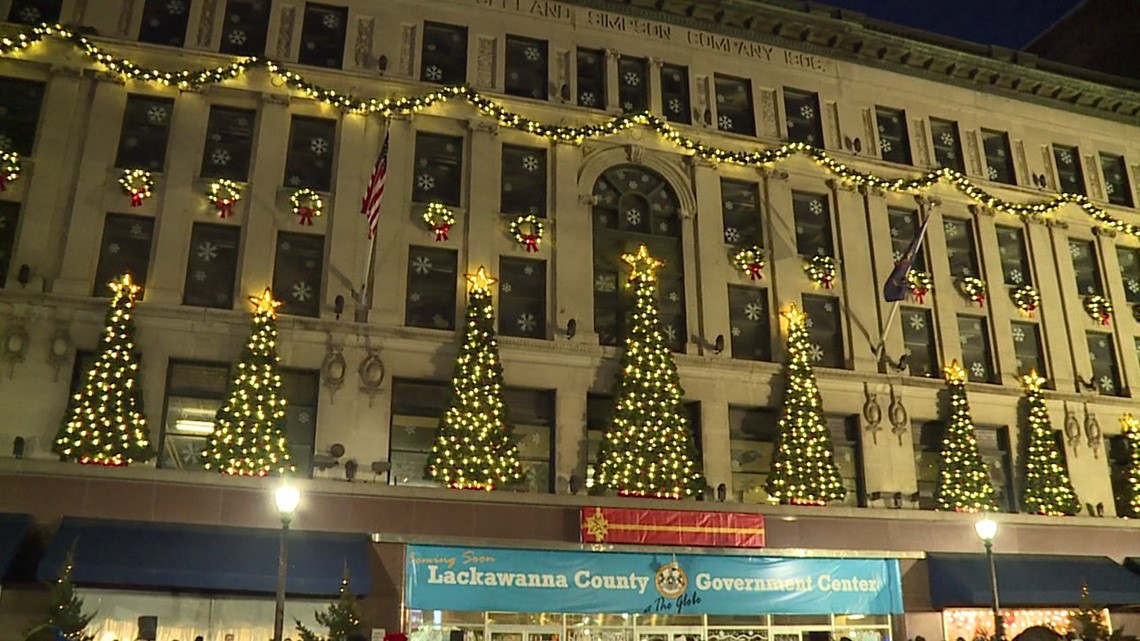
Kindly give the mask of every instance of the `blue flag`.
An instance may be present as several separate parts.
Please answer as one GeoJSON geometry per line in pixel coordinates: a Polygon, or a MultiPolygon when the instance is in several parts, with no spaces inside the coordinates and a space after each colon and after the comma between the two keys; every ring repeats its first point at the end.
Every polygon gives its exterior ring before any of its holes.
{"type": "Polygon", "coordinates": [[[914,238],[888,277],[883,287],[883,298],[888,302],[902,301],[906,298],[908,290],[907,277],[913,266],[914,260],[921,246],[930,217],[929,213],[914,238]]]}

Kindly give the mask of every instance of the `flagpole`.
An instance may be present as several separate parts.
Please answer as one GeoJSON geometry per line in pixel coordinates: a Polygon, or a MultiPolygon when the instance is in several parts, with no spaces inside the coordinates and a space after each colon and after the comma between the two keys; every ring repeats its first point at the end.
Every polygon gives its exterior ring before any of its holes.
{"type": "Polygon", "coordinates": [[[374,279],[373,275],[374,259],[375,255],[377,234],[371,234],[366,259],[366,265],[362,287],[359,293],[358,302],[360,309],[365,310],[369,309],[370,305],[370,300],[369,291],[374,279]]]}
{"type": "MultiPolygon", "coordinates": [[[[895,301],[889,314],[875,351],[876,358],[876,362],[881,362],[886,348],[886,338],[891,329],[896,318],[903,298],[895,301]]],[[[922,224],[917,233],[917,243],[920,252],[922,243],[930,221],[933,215],[923,200],[919,200],[920,210],[924,215],[922,224]]],[[[903,275],[904,281],[913,267],[913,260],[903,275]]]]}

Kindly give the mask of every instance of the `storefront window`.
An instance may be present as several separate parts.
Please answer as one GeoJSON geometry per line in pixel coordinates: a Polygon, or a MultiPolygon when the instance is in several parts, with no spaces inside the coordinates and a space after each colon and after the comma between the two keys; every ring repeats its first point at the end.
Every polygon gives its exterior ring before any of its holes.
{"type": "MultiPolygon", "coordinates": [[[[1069,624],[1072,611],[1065,609],[1024,609],[1020,610],[1002,610],[1006,638],[1015,638],[1029,627],[1040,626],[1049,628],[1063,636],[1069,631],[1069,624]]],[[[943,621],[946,639],[961,639],[970,640],[991,638],[993,633],[993,615],[990,609],[948,609],[943,611],[943,621]]],[[[1108,610],[1103,610],[1102,615],[1106,624],[1111,628],[1108,610]]]]}

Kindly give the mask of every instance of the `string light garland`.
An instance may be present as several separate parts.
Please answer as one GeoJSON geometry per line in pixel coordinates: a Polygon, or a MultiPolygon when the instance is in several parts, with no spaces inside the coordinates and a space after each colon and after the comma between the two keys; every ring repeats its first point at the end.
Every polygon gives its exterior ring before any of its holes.
{"type": "Polygon", "coordinates": [[[239,58],[230,64],[207,69],[170,71],[142,68],[129,60],[113,55],[84,36],[58,25],[42,24],[17,35],[0,39],[0,56],[10,56],[48,38],[69,43],[94,62],[127,79],[151,82],[184,90],[234,79],[255,68],[262,68],[292,90],[349,113],[381,114],[385,117],[418,112],[451,99],[464,99],[481,113],[498,121],[499,125],[558,141],[579,143],[586,139],[613,135],[637,127],[649,127],[668,142],[706,160],[758,167],[775,164],[793,155],[805,155],[847,185],[891,192],[913,192],[927,189],[940,182],[946,182],[976,203],[991,210],[1024,218],[1039,218],[1052,214],[1065,205],[1072,205],[1080,209],[1100,227],[1140,238],[1140,226],[1118,220],[1083,194],[1058,193],[1041,200],[1017,203],[1001,199],[974,184],[969,178],[952,168],[939,168],[911,178],[885,178],[849,167],[821,149],[799,142],[788,143],[773,149],[747,151],[723,149],[684,135],[665,120],[647,111],[616,116],[605,122],[578,126],[546,124],[507,109],[499,103],[466,86],[442,87],[420,96],[393,98],[363,98],[312,83],[281,63],[254,57],[239,58]]]}
{"type": "Polygon", "coordinates": [[[732,258],[732,262],[737,268],[750,277],[750,280],[758,280],[762,279],[762,271],[765,264],[765,251],[758,245],[752,245],[741,249],[734,254],[732,258]]]}
{"type": "Polygon", "coordinates": [[[1025,480],[1023,490],[1023,506],[1028,513],[1054,516],[1075,515],[1080,509],[1080,504],[1072,484],[1063,459],[1057,448],[1057,443],[1043,396],[1043,386],[1046,380],[1033,370],[1021,379],[1025,387],[1028,410],[1024,438],[1026,443],[1024,460],[1025,480]]]}
{"type": "Polygon", "coordinates": [[[314,218],[319,217],[323,214],[324,204],[323,199],[314,190],[305,188],[296,190],[290,196],[293,213],[299,217],[299,223],[303,226],[313,226],[314,218]]]}
{"type": "Polygon", "coordinates": [[[1089,315],[1102,326],[1108,326],[1114,310],[1111,301],[1105,297],[1100,295],[1090,295],[1085,298],[1083,304],[1084,308],[1089,315]]]}
{"type": "Polygon", "coordinates": [[[777,427],[777,439],[765,488],[771,502],[803,505],[824,505],[829,502],[842,501],[847,494],[834,458],[834,450],[830,430],[823,415],[822,402],[812,365],[813,345],[807,329],[807,315],[793,304],[782,314],[788,321],[787,360],[785,367],[785,391],[777,427]]]}
{"type": "Polygon", "coordinates": [[[243,190],[241,184],[229,179],[217,179],[212,182],[209,188],[208,198],[215,207],[221,219],[232,218],[234,205],[241,199],[243,190]]]}
{"type": "Polygon", "coordinates": [[[133,312],[141,287],[134,283],[130,274],[124,274],[109,284],[112,294],[95,362],[85,374],[83,387],[73,396],[67,420],[55,437],[52,451],[64,459],[85,464],[124,466],[148,460],[154,455],[146,419],[142,412],[142,399],[138,381],[139,361],[134,349],[134,328],[133,312]]]}
{"type": "Polygon", "coordinates": [[[837,273],[836,260],[830,256],[813,256],[804,260],[804,269],[807,276],[811,282],[817,286],[821,286],[827,289],[833,288],[837,273]]]}
{"type": "Polygon", "coordinates": [[[520,216],[511,222],[509,230],[516,242],[524,246],[526,252],[539,252],[538,246],[544,235],[544,226],[540,219],[532,213],[524,216],[520,216]]]}
{"type": "Polygon", "coordinates": [[[22,170],[22,163],[19,154],[15,152],[0,150],[0,192],[6,191],[9,183],[13,182],[19,178],[22,170]]]}
{"type": "Polygon", "coordinates": [[[119,184],[123,189],[131,198],[131,207],[137,207],[141,206],[143,200],[153,195],[154,181],[151,172],[141,169],[125,169],[119,179],[119,184]]]}
{"type": "Polygon", "coordinates": [[[936,498],[939,510],[963,512],[996,512],[998,508],[990,476],[980,452],[966,390],[967,373],[956,359],[944,369],[945,378],[949,391],[950,416],[941,441],[939,473],[936,498]]]}
{"type": "Polygon", "coordinates": [[[643,243],[635,253],[622,254],[621,259],[631,270],[625,286],[632,288],[634,305],[624,339],[614,398],[614,409],[604,430],[595,463],[597,485],[616,491],[619,495],[673,499],[694,496],[704,491],[705,482],[692,431],[683,407],[683,391],[673,355],[660,324],[657,299],[657,272],[665,263],[651,255],[643,243]]]}
{"type": "Polygon", "coordinates": [[[1128,441],[1128,463],[1126,469],[1126,486],[1125,491],[1128,513],[1119,516],[1140,517],[1140,420],[1130,413],[1125,413],[1120,420],[1122,431],[1128,441]]]}
{"type": "Polygon", "coordinates": [[[912,269],[908,272],[907,279],[908,290],[918,303],[923,304],[925,300],[925,296],[933,289],[933,279],[931,273],[919,270],[912,269]]]}
{"type": "Polygon", "coordinates": [[[516,481],[523,475],[517,446],[512,440],[504,397],[504,380],[497,339],[495,335],[492,287],[497,281],[481,266],[476,273],[465,274],[470,289],[462,340],[452,379],[452,392],[447,409],[440,419],[425,472],[426,478],[440,482],[450,488],[491,491],[502,485],[516,481]]]}
{"type": "Polygon", "coordinates": [[[295,471],[285,433],[287,400],[282,396],[282,381],[278,368],[279,357],[276,352],[277,328],[277,309],[283,304],[274,298],[271,290],[267,288],[258,296],[247,298],[254,307],[250,337],[231,377],[226,400],[215,415],[214,428],[201,455],[205,469],[229,475],[252,476],[281,475],[295,471]]]}
{"type": "Polygon", "coordinates": [[[987,293],[987,285],[985,281],[976,277],[964,277],[958,280],[958,285],[960,290],[964,296],[973,302],[978,304],[979,307],[984,307],[987,293]]]}
{"type": "Polygon", "coordinates": [[[457,222],[453,212],[449,208],[442,204],[437,202],[431,202],[428,206],[423,215],[422,220],[435,235],[436,242],[443,242],[448,240],[451,227],[457,222]]]}
{"type": "Polygon", "coordinates": [[[1011,292],[1011,298],[1016,306],[1026,317],[1031,318],[1040,305],[1041,298],[1038,289],[1030,285],[1025,285],[1014,288],[1011,292]]]}

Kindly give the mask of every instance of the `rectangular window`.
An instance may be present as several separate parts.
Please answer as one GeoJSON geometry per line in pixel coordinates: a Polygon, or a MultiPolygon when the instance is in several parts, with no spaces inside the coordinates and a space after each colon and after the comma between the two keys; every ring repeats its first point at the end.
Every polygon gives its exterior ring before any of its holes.
{"type": "Polygon", "coordinates": [[[930,122],[936,162],[938,166],[954,169],[961,173],[965,173],[960,135],[957,122],[939,119],[931,117],[930,122]]]}
{"type": "Polygon", "coordinates": [[[94,285],[93,295],[103,297],[113,296],[107,284],[128,272],[134,281],[141,285],[145,285],[148,272],[155,220],[151,217],[121,214],[107,214],[105,221],[94,285]]]}
{"type": "Polygon", "coordinates": [[[840,309],[838,299],[832,296],[804,294],[802,298],[803,310],[811,321],[808,332],[811,341],[818,350],[813,349],[813,361],[816,366],[842,368],[846,366],[840,309]]]}
{"type": "Polygon", "coordinates": [[[449,384],[441,382],[401,380],[395,379],[392,388],[392,418],[389,445],[389,484],[396,485],[431,487],[439,487],[437,482],[426,479],[425,472],[440,418],[445,412],[451,392],[449,384]]]}
{"type": "Polygon", "coordinates": [[[457,251],[431,247],[410,246],[407,277],[407,291],[405,303],[405,325],[410,326],[446,330],[453,330],[455,325],[456,304],[457,251]]]}
{"type": "Polygon", "coordinates": [[[977,254],[976,245],[972,222],[969,220],[946,218],[944,222],[944,229],[951,275],[956,278],[979,277],[981,273],[977,254]]]}
{"type": "Polygon", "coordinates": [[[547,337],[546,316],[546,264],[545,260],[501,257],[500,261],[499,286],[499,330],[500,335],[543,339],[547,337]]]}
{"type": "Polygon", "coordinates": [[[524,215],[531,214],[545,219],[547,208],[548,175],[546,150],[541,148],[510,145],[504,144],[502,148],[500,199],[500,211],[505,214],[524,215]]]}
{"type": "Polygon", "coordinates": [[[647,59],[625,56],[621,56],[618,61],[619,81],[619,100],[621,109],[625,113],[637,113],[647,110],[649,105],[649,91],[648,84],[649,64],[647,59]]]}
{"type": "Polygon", "coordinates": [[[116,162],[116,167],[124,169],[143,169],[154,172],[163,172],[174,101],[170,99],[138,95],[128,95],[122,123],[116,162]]]}
{"type": "Polygon", "coordinates": [[[1129,207],[1133,207],[1133,200],[1125,163],[1123,156],[1101,152],[1100,157],[1101,166],[1105,181],[1105,187],[1108,203],[1129,207]]]}
{"type": "Polygon", "coordinates": [[[964,315],[958,315],[958,327],[964,367],[971,382],[990,383],[997,383],[997,378],[994,369],[987,320],[983,317],[964,315]]]}
{"type": "Polygon", "coordinates": [[[320,235],[285,232],[278,232],[273,277],[273,289],[275,298],[282,303],[280,313],[300,316],[319,317],[322,303],[322,285],[324,261],[324,237],[320,235]]]}
{"type": "Polygon", "coordinates": [[[1130,304],[1140,303],[1140,249],[1125,247],[1117,247],[1118,260],[1124,284],[1126,299],[1130,304]]]}
{"type": "Polygon", "coordinates": [[[728,285],[728,291],[730,314],[730,330],[732,357],[736,359],[771,361],[771,333],[767,289],[738,285],[728,285]]]}
{"type": "Polygon", "coordinates": [[[190,3],[181,1],[177,2],[158,0],[146,0],[144,4],[143,13],[138,41],[152,44],[179,47],[184,47],[188,21],[190,3]]]}
{"type": "Polygon", "coordinates": [[[879,148],[882,159],[891,162],[910,165],[912,160],[906,117],[904,110],[875,106],[875,114],[879,139],[879,148]]]}
{"type": "MultiPolygon", "coordinates": [[[[989,473],[991,485],[995,488],[995,499],[1000,512],[1014,512],[1017,508],[1013,484],[1012,461],[1007,428],[976,425],[975,430],[979,451],[989,473]]],[[[941,458],[942,434],[945,426],[937,420],[920,425],[914,432],[918,479],[919,503],[920,509],[937,510],[936,495],[941,458]]]]}
{"type": "Polygon", "coordinates": [[[751,83],[750,79],[715,74],[714,79],[717,119],[717,128],[722,131],[752,136],[756,133],[751,83]]]}
{"type": "Polygon", "coordinates": [[[730,448],[733,492],[736,502],[765,505],[769,504],[766,486],[778,433],[778,411],[767,408],[729,406],[730,448]]]}
{"type": "Polygon", "coordinates": [[[1023,322],[1011,322],[1011,330],[1014,343],[1017,371],[1018,376],[1023,376],[1034,370],[1043,377],[1048,378],[1049,374],[1044,352],[1039,325],[1035,323],[1023,322]]]}
{"type": "Polygon", "coordinates": [[[462,161],[464,141],[462,137],[417,132],[415,149],[416,167],[414,172],[413,201],[421,203],[438,202],[445,205],[459,207],[461,202],[462,161]]]}
{"type": "Polygon", "coordinates": [[[241,182],[247,181],[257,112],[253,110],[219,106],[212,106],[210,110],[201,173],[201,178],[225,178],[241,182]]]}
{"type": "MultiPolygon", "coordinates": [[[[915,237],[920,232],[919,212],[912,210],[892,207],[888,207],[888,220],[892,246],[892,262],[897,263],[904,257],[915,237]]],[[[928,271],[922,244],[914,257],[913,269],[917,271],[926,272],[928,271]]]]}
{"type": "MultiPolygon", "coordinates": [[[[587,394],[587,431],[586,448],[587,458],[583,474],[586,489],[591,490],[590,494],[604,495],[605,491],[595,485],[595,468],[599,447],[613,411],[614,402],[613,397],[599,394],[587,394]]],[[[700,402],[682,400],[682,410],[687,419],[696,449],[696,460],[701,464],[703,460],[700,402]]]]}
{"type": "Polygon", "coordinates": [[[423,43],[421,57],[420,80],[446,85],[461,85],[466,82],[468,31],[467,27],[440,23],[424,22],[423,43]]]}
{"type": "Polygon", "coordinates": [[[553,464],[555,451],[555,392],[551,390],[539,390],[508,387],[504,389],[504,401],[509,412],[512,441],[517,443],[523,475],[521,480],[504,488],[521,492],[538,493],[551,493],[555,491],[554,484],[553,464]]]}
{"type": "Polygon", "coordinates": [[[264,56],[266,51],[266,41],[271,12],[271,3],[260,0],[227,0],[224,17],[220,53],[242,56],[264,56]]]}
{"type": "Polygon", "coordinates": [[[1033,284],[1032,271],[1029,260],[1023,229],[998,226],[996,230],[1004,282],[1007,285],[1016,287],[1033,284]]]}
{"type": "Polygon", "coordinates": [[[824,147],[818,93],[798,90],[784,87],[784,104],[787,132],[787,139],[793,142],[801,142],[820,148],[824,147]]]}
{"type": "Polygon", "coordinates": [[[8,21],[13,23],[33,26],[37,26],[42,23],[55,24],[59,23],[61,14],[62,0],[13,0],[9,12],[8,21]]]}
{"type": "Polygon", "coordinates": [[[1004,132],[982,129],[981,132],[987,168],[987,177],[991,180],[1008,184],[1016,184],[1016,180],[1008,134],[1004,132]]]}
{"type": "Polygon", "coordinates": [[[1125,396],[1119,368],[1111,334],[1099,332],[1087,332],[1087,341],[1090,358],[1093,381],[1100,394],[1118,396],[1125,396]]]}
{"type": "Polygon", "coordinates": [[[1131,486],[1131,458],[1132,454],[1128,436],[1124,434],[1107,436],[1106,448],[1114,499],[1115,513],[1119,516],[1129,515],[1132,511],[1131,504],[1132,493],[1131,486]]]}
{"type": "Polygon", "coordinates": [[[158,465],[165,469],[190,470],[203,470],[201,453],[207,445],[207,440],[212,431],[217,411],[222,407],[226,399],[230,373],[228,364],[178,361],[172,359],[168,366],[163,431],[160,441],[161,452],[158,465]]]}
{"type": "Polygon", "coordinates": [[[17,153],[25,157],[33,155],[35,138],[44,92],[44,83],[11,78],[0,78],[0,148],[17,153]]]}
{"type": "Polygon", "coordinates": [[[1052,147],[1057,173],[1060,188],[1062,192],[1085,195],[1086,191],[1079,148],[1072,146],[1053,144],[1052,147]]]}
{"type": "Polygon", "coordinates": [[[1080,296],[1100,295],[1104,293],[1098,259],[1094,242],[1074,239],[1069,239],[1069,248],[1074,270],[1078,292],[1080,296]]]}
{"type": "Polygon", "coordinates": [[[234,302],[234,293],[241,234],[241,228],[236,226],[204,223],[195,223],[192,232],[183,299],[183,305],[232,309],[234,302]]]}
{"type": "Polygon", "coordinates": [[[857,417],[827,416],[826,421],[831,434],[834,458],[846,492],[844,500],[836,505],[845,505],[853,507],[866,506],[865,485],[862,462],[862,456],[857,417]]]}
{"type": "Polygon", "coordinates": [[[306,188],[323,192],[330,192],[337,130],[337,122],[331,119],[297,116],[292,116],[286,160],[284,185],[294,189],[306,188]]]}
{"type": "Polygon", "coordinates": [[[549,70],[548,45],[547,41],[522,37],[508,34],[506,38],[506,74],[504,82],[505,94],[541,100],[546,100],[548,96],[549,70]]]}
{"type": "Polygon", "coordinates": [[[604,50],[579,48],[576,53],[577,69],[577,102],[579,106],[596,109],[606,109],[607,103],[607,90],[606,55],[604,50]]]}
{"type": "Polygon", "coordinates": [[[908,354],[907,365],[911,376],[934,378],[941,378],[941,369],[938,359],[931,311],[927,309],[918,307],[904,307],[901,312],[904,343],[905,350],[908,354]]]}
{"type": "Polygon", "coordinates": [[[834,252],[828,199],[827,195],[793,191],[793,210],[796,229],[796,238],[797,252],[803,257],[824,256],[835,256],[834,252]]]}
{"type": "Polygon", "coordinates": [[[763,242],[760,210],[759,186],[757,183],[721,178],[721,192],[723,231],[725,243],[734,247],[742,248],[757,245],[763,247],[763,242]]]}
{"type": "Polygon", "coordinates": [[[5,286],[15,248],[19,219],[20,203],[12,201],[0,201],[0,289],[5,286]]]}
{"type": "Polygon", "coordinates": [[[280,373],[282,386],[281,392],[286,401],[286,422],[285,429],[288,446],[297,475],[303,478],[311,478],[320,385],[320,372],[316,370],[281,368],[280,373]]]}
{"type": "Polygon", "coordinates": [[[342,67],[346,36],[348,13],[347,7],[342,7],[311,3],[306,3],[301,36],[301,44],[297,61],[301,64],[338,69],[342,67]]]}
{"type": "Polygon", "coordinates": [[[687,124],[691,123],[691,105],[688,72],[687,67],[679,65],[662,64],[660,78],[663,110],[666,120],[687,124]]]}

